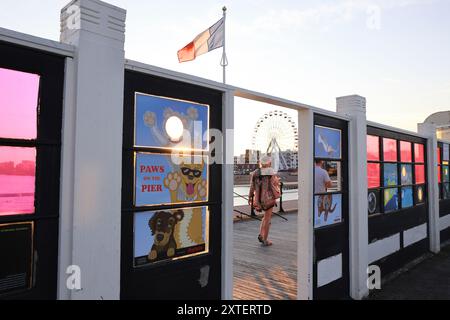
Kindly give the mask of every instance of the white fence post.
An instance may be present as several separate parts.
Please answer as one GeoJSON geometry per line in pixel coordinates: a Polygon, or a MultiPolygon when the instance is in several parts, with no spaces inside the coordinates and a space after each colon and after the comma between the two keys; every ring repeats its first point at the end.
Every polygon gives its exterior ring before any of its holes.
{"type": "Polygon", "coordinates": [[[354,95],[337,98],[337,112],[348,116],[352,119],[349,124],[348,144],[349,154],[349,218],[349,231],[350,236],[349,243],[350,291],[351,298],[360,299],[368,295],[367,280],[368,256],[368,215],[367,192],[367,160],[366,147],[367,141],[366,98],[354,95]]]}
{"type": "Polygon", "coordinates": [[[428,183],[427,187],[428,201],[428,211],[429,221],[428,226],[430,251],[437,254],[440,250],[440,242],[439,199],[437,157],[437,144],[436,129],[435,125],[427,123],[420,123],[418,126],[418,132],[427,137],[427,179],[428,183]]]}
{"type": "Polygon", "coordinates": [[[298,222],[297,271],[298,284],[297,285],[297,296],[299,300],[313,300],[313,210],[313,193],[314,179],[313,175],[314,125],[314,115],[313,110],[307,109],[298,111],[299,118],[298,123],[299,130],[298,134],[300,143],[298,153],[299,157],[298,174],[298,222]]]}
{"type": "Polygon", "coordinates": [[[72,81],[66,83],[66,92],[64,106],[62,161],[61,180],[61,224],[62,228],[60,253],[70,251],[59,262],[59,299],[120,299],[120,278],[122,151],[124,72],[124,48],[126,11],[98,0],[74,0],[61,11],[61,41],[76,46],[75,56],[70,69],[77,76],[67,75],[72,81]],[[64,275],[69,263],[81,268],[81,290],[68,291],[65,287],[64,275]]]}
{"type": "Polygon", "coordinates": [[[222,206],[222,299],[227,300],[233,299],[233,216],[234,197],[233,193],[234,181],[234,92],[231,90],[224,92],[222,118],[222,129],[224,140],[222,145],[223,151],[223,162],[222,169],[223,178],[222,185],[222,197],[223,201],[222,206]]]}

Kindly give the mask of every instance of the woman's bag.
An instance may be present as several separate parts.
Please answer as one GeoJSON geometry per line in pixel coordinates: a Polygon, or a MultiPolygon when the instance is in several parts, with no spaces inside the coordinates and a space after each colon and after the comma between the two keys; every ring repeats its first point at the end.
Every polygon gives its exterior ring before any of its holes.
{"type": "Polygon", "coordinates": [[[268,175],[262,176],[259,171],[258,179],[259,189],[259,205],[261,209],[265,211],[270,209],[276,206],[276,200],[280,197],[281,193],[280,193],[278,177],[275,175],[268,175]]]}

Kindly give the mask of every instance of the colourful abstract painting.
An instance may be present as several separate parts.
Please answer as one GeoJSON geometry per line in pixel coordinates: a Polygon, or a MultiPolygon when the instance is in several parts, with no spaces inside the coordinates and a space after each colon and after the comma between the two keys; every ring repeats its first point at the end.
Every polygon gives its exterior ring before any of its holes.
{"type": "Polygon", "coordinates": [[[413,184],[412,169],[412,165],[408,165],[404,164],[402,165],[401,166],[401,184],[404,185],[409,185],[413,184]]]}
{"type": "Polygon", "coordinates": [[[411,187],[403,187],[402,190],[401,196],[402,208],[408,208],[413,206],[414,205],[413,200],[413,188],[411,187]]]}
{"type": "Polygon", "coordinates": [[[384,166],[384,171],[383,175],[384,179],[384,186],[394,186],[398,184],[398,177],[397,168],[397,164],[391,164],[385,163],[384,166]]]}
{"type": "Polygon", "coordinates": [[[384,212],[389,212],[398,210],[398,190],[399,189],[395,188],[384,189],[384,212]]]}

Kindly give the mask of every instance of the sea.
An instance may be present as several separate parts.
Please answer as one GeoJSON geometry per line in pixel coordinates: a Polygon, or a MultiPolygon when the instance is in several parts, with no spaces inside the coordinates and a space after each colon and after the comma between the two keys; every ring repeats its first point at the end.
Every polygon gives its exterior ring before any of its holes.
{"type": "Polygon", "coordinates": [[[32,176],[0,175],[0,216],[19,214],[23,214],[34,213],[35,176],[32,176]]]}

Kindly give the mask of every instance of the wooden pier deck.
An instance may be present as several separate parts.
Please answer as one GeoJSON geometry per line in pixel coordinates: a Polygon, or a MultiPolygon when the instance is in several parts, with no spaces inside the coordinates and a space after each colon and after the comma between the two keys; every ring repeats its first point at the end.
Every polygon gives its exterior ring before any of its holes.
{"type": "Polygon", "coordinates": [[[264,247],[258,242],[257,237],[259,233],[259,221],[253,220],[248,220],[234,223],[234,290],[233,295],[235,300],[291,300],[296,299],[297,291],[297,212],[284,215],[290,221],[285,221],[279,217],[273,216],[269,237],[274,245],[270,247],[264,247]]]}

